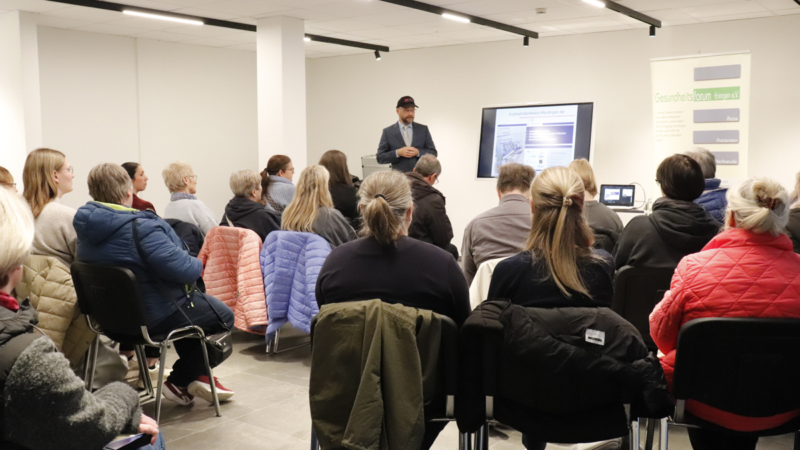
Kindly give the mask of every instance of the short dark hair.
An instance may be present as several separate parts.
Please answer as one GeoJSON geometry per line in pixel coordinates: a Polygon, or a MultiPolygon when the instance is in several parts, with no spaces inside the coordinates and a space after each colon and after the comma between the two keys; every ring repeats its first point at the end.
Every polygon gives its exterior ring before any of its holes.
{"type": "Polygon", "coordinates": [[[705,188],[704,176],[701,168],[697,161],[687,155],[675,154],[663,160],[657,169],[656,176],[656,180],[659,184],[663,192],[668,198],[672,199],[688,201],[692,201],[701,196],[705,188]]]}
{"type": "Polygon", "coordinates": [[[497,181],[497,187],[501,194],[514,190],[519,190],[527,195],[533,180],[536,174],[534,169],[529,166],[517,163],[508,163],[499,168],[499,175],[497,181]]]}
{"type": "Polygon", "coordinates": [[[126,162],[121,165],[126,171],[132,180],[135,179],[135,175],[137,170],[140,165],[139,163],[133,162],[126,162]]]}

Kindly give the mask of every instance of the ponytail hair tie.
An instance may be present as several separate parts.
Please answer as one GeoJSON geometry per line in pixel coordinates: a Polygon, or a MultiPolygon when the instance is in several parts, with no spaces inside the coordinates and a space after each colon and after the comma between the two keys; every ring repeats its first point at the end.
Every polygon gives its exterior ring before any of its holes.
{"type": "Polygon", "coordinates": [[[563,197],[562,206],[563,207],[568,207],[572,205],[573,203],[572,199],[569,197],[563,197]]]}
{"type": "Polygon", "coordinates": [[[375,199],[380,198],[378,197],[385,199],[383,200],[387,200],[385,196],[382,194],[377,194],[373,197],[375,199]]]}

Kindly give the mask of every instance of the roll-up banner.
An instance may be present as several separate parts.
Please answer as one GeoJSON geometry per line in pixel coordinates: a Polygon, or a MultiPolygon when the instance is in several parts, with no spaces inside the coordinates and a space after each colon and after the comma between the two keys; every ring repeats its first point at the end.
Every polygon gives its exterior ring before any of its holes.
{"type": "Polygon", "coordinates": [[[694,147],[704,147],[715,155],[717,166],[716,177],[732,184],[747,177],[751,56],[749,51],[723,54],[701,55],[655,59],[651,60],[651,72],[653,99],[654,137],[654,163],[656,168],[665,157],[677,153],[682,153],[694,147]]]}

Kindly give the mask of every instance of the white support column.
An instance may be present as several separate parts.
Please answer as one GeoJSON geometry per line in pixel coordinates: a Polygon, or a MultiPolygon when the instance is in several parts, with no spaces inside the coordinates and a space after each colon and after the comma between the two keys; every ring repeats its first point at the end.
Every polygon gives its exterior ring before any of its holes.
{"type": "Polygon", "coordinates": [[[306,88],[305,65],[304,20],[286,17],[269,17],[257,21],[257,58],[259,167],[263,169],[272,155],[283,154],[291,158],[298,174],[307,164],[306,111],[306,88]]]}
{"type": "Polygon", "coordinates": [[[42,131],[37,28],[34,14],[16,11],[0,14],[0,82],[0,164],[10,170],[18,185],[18,189],[22,191],[22,171],[27,153],[36,148],[42,146],[42,131]]]}

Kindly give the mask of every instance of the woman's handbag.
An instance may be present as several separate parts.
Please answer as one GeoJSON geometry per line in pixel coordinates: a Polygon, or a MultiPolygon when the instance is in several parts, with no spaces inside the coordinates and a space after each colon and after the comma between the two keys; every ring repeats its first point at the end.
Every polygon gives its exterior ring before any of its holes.
{"type": "MultiPolygon", "coordinates": [[[[201,292],[193,285],[190,290],[186,293],[187,299],[191,305],[199,296],[208,304],[215,313],[224,331],[211,335],[206,335],[203,341],[207,351],[210,366],[215,367],[224,362],[227,358],[231,356],[233,343],[230,329],[212,303],[206,297],[207,294],[201,292]]],[[[138,254],[143,263],[154,276],[157,277],[158,272],[151,267],[145,256],[140,243],[138,232],[138,224],[135,219],[132,224],[133,239],[137,249],[138,254]]],[[[193,322],[183,310],[177,302],[169,293],[160,279],[156,278],[157,284],[162,296],[171,300],[179,311],[183,314],[189,324],[194,326],[193,322]]]]}

